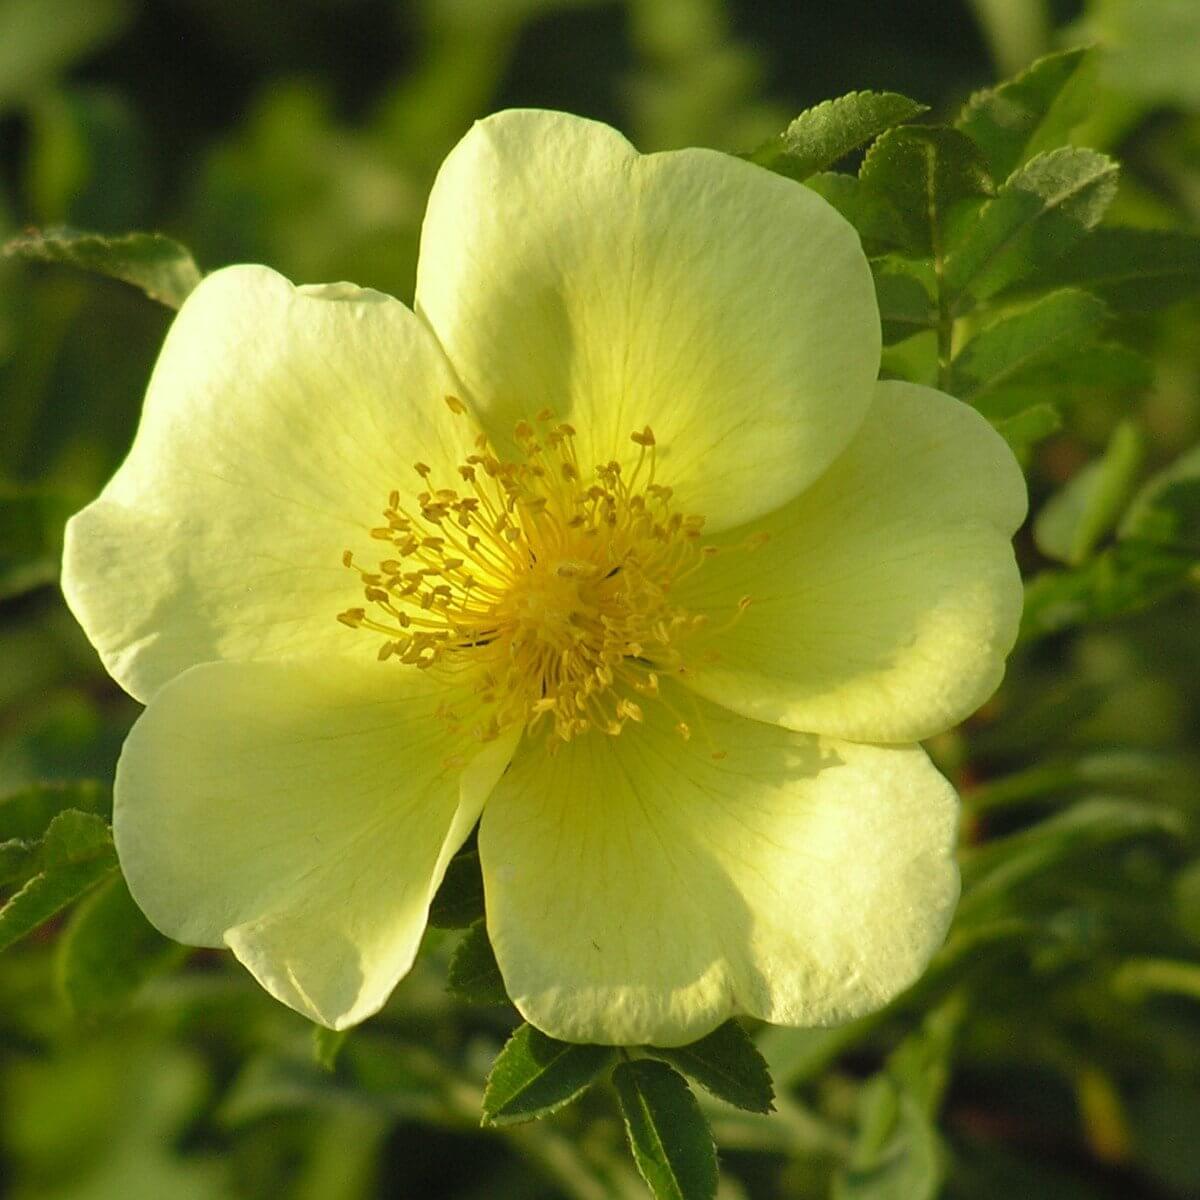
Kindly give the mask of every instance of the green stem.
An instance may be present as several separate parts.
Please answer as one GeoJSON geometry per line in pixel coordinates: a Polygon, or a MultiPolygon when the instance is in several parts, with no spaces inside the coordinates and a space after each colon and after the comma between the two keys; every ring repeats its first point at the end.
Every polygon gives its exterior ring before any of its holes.
{"type": "Polygon", "coordinates": [[[951,362],[953,350],[954,318],[953,308],[948,296],[944,276],[944,257],[940,227],[934,223],[932,230],[933,261],[937,294],[937,385],[943,391],[949,391],[951,376],[951,362]]]}

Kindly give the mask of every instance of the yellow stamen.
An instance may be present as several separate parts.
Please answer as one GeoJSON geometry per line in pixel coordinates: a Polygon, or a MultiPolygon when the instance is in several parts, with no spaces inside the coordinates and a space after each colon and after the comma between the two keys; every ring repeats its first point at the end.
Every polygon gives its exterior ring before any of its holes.
{"type": "MultiPolygon", "coordinates": [[[[405,505],[400,490],[390,492],[382,525],[369,531],[372,538],[389,543],[389,554],[373,573],[360,567],[349,550],[342,555],[343,566],[358,573],[369,608],[349,608],[336,619],[383,636],[378,658],[461,677],[474,702],[442,716],[453,725],[487,742],[515,724],[546,729],[551,748],[594,728],[611,735],[645,719],[641,699],[665,704],[658,685],[662,674],[685,675],[688,661],[707,657],[697,640],[711,635],[706,616],[689,613],[672,601],[671,586],[697,569],[715,550],[698,544],[705,520],[671,508],[672,490],[655,482],[657,441],[649,425],[629,435],[641,451],[628,473],[615,461],[581,472],[574,448],[575,429],[545,409],[515,427],[521,460],[507,463],[494,456],[482,435],[458,472],[460,487],[438,487],[428,464],[413,465],[424,487],[405,505]]],[[[666,705],[681,739],[689,739],[693,728],[666,705]]],[[[455,415],[467,411],[455,396],[444,400],[455,415]]],[[[734,619],[750,602],[740,599],[734,619]]]]}

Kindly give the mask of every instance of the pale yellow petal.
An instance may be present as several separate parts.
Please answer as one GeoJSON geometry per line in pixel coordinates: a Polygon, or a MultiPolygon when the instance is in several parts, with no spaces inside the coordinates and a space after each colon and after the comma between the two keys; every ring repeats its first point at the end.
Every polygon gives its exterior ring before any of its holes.
{"type": "Polygon", "coordinates": [[[213,273],[190,296],[170,329],[150,384],[143,417],[130,455],[99,498],[68,525],[62,584],[69,604],[117,682],[145,701],[172,676],[199,662],[220,659],[374,655],[378,642],[337,624],[336,613],[361,602],[361,583],[341,562],[344,549],[353,549],[370,570],[381,557],[367,530],[380,524],[390,489],[423,487],[411,464],[420,460],[450,472],[469,444],[472,425],[448,410],[443,397],[460,389],[433,337],[410,311],[390,297],[344,284],[298,289],[267,268],[243,266],[213,273]]]}
{"type": "Polygon", "coordinates": [[[735,1012],[793,1026],[841,1023],[878,1008],[913,982],[943,938],[959,891],[955,862],[956,796],[919,748],[860,745],[790,732],[699,702],[692,741],[682,742],[661,705],[646,705],[646,722],[612,739],[590,733],[551,757],[540,743],[528,739],[485,807],[479,835],[490,934],[509,993],[526,1019],[555,1037],[582,1042],[681,1044],[700,1037],[735,1012]]]}
{"type": "Polygon", "coordinates": [[[875,403],[850,447],[808,491],[773,514],[718,541],[731,546],[760,531],[770,535],[760,549],[720,554],[689,579],[674,598],[685,607],[711,613],[717,626],[749,594],[752,605],[711,643],[716,661],[696,663],[686,678],[697,691],[745,715],[798,729],[861,740],[907,743],[932,735],[966,718],[997,688],[1019,625],[1023,594],[1010,540],[1027,510],[1023,476],[1007,445],[975,410],[941,393],[911,383],[878,383],[875,403]]]}
{"type": "Polygon", "coordinates": [[[563,114],[512,110],[478,123],[445,161],[434,185],[422,233],[416,306],[433,327],[495,437],[505,436],[517,420],[548,406],[576,425],[581,465],[634,458],[630,433],[649,424],[658,440],[659,482],[673,486],[681,510],[705,516],[713,530],[768,512],[813,480],[846,445],[867,409],[879,359],[879,323],[870,272],[853,228],[811,190],[735,158],[700,149],[641,156],[611,127],[563,114]]]}
{"type": "Polygon", "coordinates": [[[414,960],[431,900],[451,855],[469,833],[489,792],[511,758],[516,735],[481,748],[452,735],[436,709],[455,696],[429,674],[388,664],[367,665],[331,660],[288,664],[217,662],[192,668],[163,687],[131,731],[119,762],[115,788],[114,833],[121,864],[133,896],[153,923],[169,936],[192,945],[229,946],[269,993],[318,1023],[341,1029],[377,1011],[414,960]],[[465,771],[457,756],[474,758],[465,771]]]}

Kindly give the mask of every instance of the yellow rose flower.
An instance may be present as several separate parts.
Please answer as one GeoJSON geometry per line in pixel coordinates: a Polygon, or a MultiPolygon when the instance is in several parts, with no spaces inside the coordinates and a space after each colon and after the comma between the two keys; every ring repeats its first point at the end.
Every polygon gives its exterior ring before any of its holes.
{"type": "Polygon", "coordinates": [[[479,122],[438,173],[422,232],[415,308],[347,284],[297,288],[264,267],[236,266],[211,274],[186,301],[163,345],[132,452],[100,497],[70,522],[63,578],[68,601],[116,680],[147,707],[125,745],[116,777],[114,832],[130,889],[153,923],[178,941],[230,948],[271,994],[323,1025],[342,1029],[376,1012],[411,965],[446,864],[477,822],[490,934],[509,993],[528,1021],[564,1040],[672,1045],[694,1040],[736,1012],[795,1026],[842,1022],[882,1005],[914,980],[943,938],[957,897],[955,794],[914,743],[963,719],[995,689],[1016,631],[1022,597],[1009,539],[1026,512],[1023,477],[1004,443],[972,409],[927,387],[876,380],[881,339],[871,276],[854,230],[808,188],[706,149],[641,156],[611,128],[565,115],[525,110],[479,122]]]}

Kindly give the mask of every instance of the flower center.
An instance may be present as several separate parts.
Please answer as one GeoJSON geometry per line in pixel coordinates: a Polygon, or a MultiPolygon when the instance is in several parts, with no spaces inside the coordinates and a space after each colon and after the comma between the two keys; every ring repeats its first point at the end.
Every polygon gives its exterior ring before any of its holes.
{"type": "MultiPolygon", "coordinates": [[[[533,424],[521,421],[514,432],[521,459],[507,463],[491,453],[484,435],[458,470],[458,481],[435,480],[428,465],[414,464],[423,486],[409,504],[394,490],[383,513],[386,523],[369,531],[391,551],[373,572],[362,569],[347,550],[342,562],[360,575],[367,604],[338,614],[341,623],[383,635],[378,658],[465,676],[473,699],[464,711],[444,711],[445,718],[487,742],[513,724],[546,728],[552,743],[570,740],[593,727],[612,735],[642,718],[642,700],[661,698],[660,675],[687,671],[685,653],[703,651],[708,618],[682,610],[671,598],[671,588],[719,550],[698,544],[704,518],[674,511],[671,489],[656,483],[656,439],[648,426],[630,435],[640,454],[628,473],[615,461],[599,465],[585,477],[576,459],[573,428],[544,410],[533,424]]],[[[689,737],[690,725],[671,709],[680,736],[689,737]]],[[[464,413],[461,401],[445,398],[454,413],[464,413]]]]}

